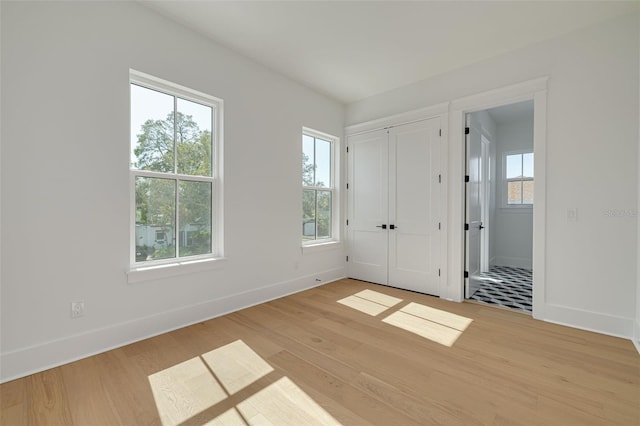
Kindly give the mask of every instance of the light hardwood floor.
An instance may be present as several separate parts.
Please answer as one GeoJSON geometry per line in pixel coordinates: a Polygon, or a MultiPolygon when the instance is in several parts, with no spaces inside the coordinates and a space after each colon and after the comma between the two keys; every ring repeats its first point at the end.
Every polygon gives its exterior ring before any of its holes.
{"type": "Polygon", "coordinates": [[[118,425],[271,423],[275,424],[414,425],[446,424],[541,425],[640,425],[640,357],[630,341],[532,320],[529,316],[473,303],[454,303],[423,295],[352,280],[344,280],[220,317],[1,385],[1,425],[118,425]],[[337,302],[362,291],[362,300],[337,302]],[[441,344],[428,338],[444,334],[446,338],[441,344]],[[426,329],[434,323],[434,333],[426,329]]]}

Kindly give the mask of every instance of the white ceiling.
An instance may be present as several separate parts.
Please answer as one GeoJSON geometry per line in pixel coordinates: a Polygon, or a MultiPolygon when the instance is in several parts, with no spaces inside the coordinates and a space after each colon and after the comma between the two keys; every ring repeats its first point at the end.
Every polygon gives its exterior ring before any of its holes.
{"type": "Polygon", "coordinates": [[[392,1],[283,1],[162,1],[143,1],[147,6],[209,38],[312,88],[345,103],[351,102],[415,82],[569,32],[620,15],[638,12],[639,2],[588,1],[417,1],[412,2],[392,1]]]}

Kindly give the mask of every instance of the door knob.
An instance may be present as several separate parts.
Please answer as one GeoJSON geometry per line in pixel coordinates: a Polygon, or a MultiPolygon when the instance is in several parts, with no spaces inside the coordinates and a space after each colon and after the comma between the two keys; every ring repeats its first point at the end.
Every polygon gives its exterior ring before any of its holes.
{"type": "Polygon", "coordinates": [[[376,227],[384,229],[387,229],[387,225],[385,224],[381,225],[377,225],[376,227]]]}
{"type": "Polygon", "coordinates": [[[485,228],[481,223],[479,226],[479,230],[481,230],[485,228]]]}
{"type": "Polygon", "coordinates": [[[392,225],[389,225],[389,228],[393,230],[393,229],[397,229],[397,225],[396,227],[394,224],[390,224],[392,225]]]}

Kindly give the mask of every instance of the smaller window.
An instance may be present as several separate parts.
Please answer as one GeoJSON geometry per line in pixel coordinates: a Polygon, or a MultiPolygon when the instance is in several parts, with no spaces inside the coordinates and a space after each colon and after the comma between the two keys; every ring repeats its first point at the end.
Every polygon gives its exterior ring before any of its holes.
{"type": "Polygon", "coordinates": [[[529,206],[533,205],[534,199],[534,157],[533,152],[523,152],[521,153],[509,153],[505,154],[504,168],[505,196],[505,203],[508,207],[523,206],[529,206]]]}
{"type": "Polygon", "coordinates": [[[337,239],[337,233],[335,221],[337,206],[335,160],[334,160],[337,138],[307,129],[303,129],[302,142],[302,184],[303,188],[302,199],[302,239],[304,244],[312,244],[318,242],[323,242],[337,239]]]}

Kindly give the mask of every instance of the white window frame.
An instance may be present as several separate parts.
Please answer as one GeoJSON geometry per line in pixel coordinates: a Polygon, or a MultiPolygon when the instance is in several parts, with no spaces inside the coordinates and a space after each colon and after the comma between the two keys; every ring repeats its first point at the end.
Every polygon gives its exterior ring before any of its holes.
{"type": "Polygon", "coordinates": [[[522,150],[509,151],[503,153],[502,164],[502,208],[511,209],[532,209],[535,202],[535,198],[533,203],[529,204],[508,204],[508,186],[509,182],[522,182],[531,181],[535,183],[535,175],[531,178],[507,178],[507,157],[513,155],[534,154],[533,149],[524,149],[522,150]]]}
{"type": "MultiPolygon", "coordinates": [[[[331,199],[332,203],[331,212],[331,237],[327,238],[308,240],[302,239],[302,243],[303,249],[313,247],[317,248],[322,246],[333,245],[340,242],[340,220],[339,216],[340,208],[340,176],[339,172],[340,168],[339,156],[340,150],[340,138],[332,135],[309,128],[303,126],[301,137],[305,135],[331,142],[331,168],[330,172],[331,176],[331,187],[322,187],[302,185],[301,196],[304,190],[318,190],[331,191],[331,199]]],[[[301,198],[301,208],[302,206],[302,196],[301,198]]],[[[301,168],[301,177],[303,171],[301,168]]]]}
{"type": "MultiPolygon", "coordinates": [[[[130,69],[129,78],[129,90],[133,84],[167,94],[179,98],[205,105],[212,108],[212,176],[195,176],[179,174],[176,170],[170,173],[141,170],[132,167],[132,154],[135,142],[131,139],[129,146],[130,226],[130,267],[127,273],[129,283],[141,281],[203,270],[214,266],[213,261],[223,259],[223,190],[222,186],[223,108],[223,100],[215,97],[135,70],[130,69]],[[211,183],[212,190],[211,223],[211,253],[206,254],[136,262],[136,214],[135,183],[136,177],[163,178],[178,181],[194,181],[211,183]]],[[[173,239],[176,243],[176,253],[178,257],[179,218],[176,213],[176,219],[173,239]]],[[[131,108],[131,100],[128,107],[131,108]]]]}

